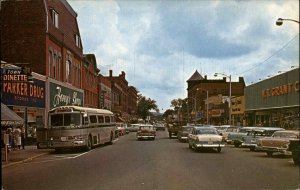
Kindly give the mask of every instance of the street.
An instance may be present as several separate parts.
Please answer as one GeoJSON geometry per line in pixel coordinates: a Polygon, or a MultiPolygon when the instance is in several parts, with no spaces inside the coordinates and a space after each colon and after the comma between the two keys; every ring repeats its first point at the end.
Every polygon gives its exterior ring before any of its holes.
{"type": "Polygon", "coordinates": [[[79,189],[108,190],[122,189],[127,190],[185,190],[202,189],[206,190],[215,189],[241,189],[245,190],[266,189],[299,189],[299,167],[294,165],[291,158],[281,156],[267,157],[265,153],[259,152],[250,152],[249,149],[235,148],[231,145],[228,145],[219,153],[213,151],[195,152],[188,148],[188,144],[179,142],[176,138],[169,139],[166,131],[158,131],[155,141],[137,141],[135,137],[135,132],[121,137],[112,145],[104,145],[96,148],[88,152],[76,152],[52,153],[35,159],[30,162],[2,169],[2,189],[7,190],[15,190],[19,189],[34,190],[54,190],[75,190],[79,189]]]}

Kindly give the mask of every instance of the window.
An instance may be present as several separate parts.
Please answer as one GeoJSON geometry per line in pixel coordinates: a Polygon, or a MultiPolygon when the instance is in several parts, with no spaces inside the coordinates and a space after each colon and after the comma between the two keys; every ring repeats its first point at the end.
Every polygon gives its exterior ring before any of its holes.
{"type": "Polygon", "coordinates": [[[104,117],[102,116],[98,116],[98,122],[100,123],[104,123],[104,117]]]}
{"type": "Polygon", "coordinates": [[[110,123],[110,116],[105,116],[105,123],[110,123]]]}
{"type": "Polygon", "coordinates": [[[56,72],[56,66],[57,62],[56,64],[57,60],[57,55],[58,54],[54,53],[53,67],[53,77],[55,80],[57,76],[56,74],[57,70],[56,72]]]}
{"type": "Polygon", "coordinates": [[[49,77],[51,77],[51,75],[52,71],[51,73],[52,67],[52,51],[49,51],[49,77]]]}
{"type": "Polygon", "coordinates": [[[57,61],[57,66],[58,70],[57,79],[60,80],[61,80],[61,55],[59,55],[57,61]]]}
{"type": "Polygon", "coordinates": [[[76,34],[75,35],[75,45],[79,48],[81,48],[80,40],[80,36],[76,34]]]}
{"type": "Polygon", "coordinates": [[[71,81],[71,62],[72,61],[68,60],[66,62],[66,81],[70,83],[71,81]]]}
{"type": "Polygon", "coordinates": [[[52,15],[51,13],[52,18],[52,22],[55,27],[58,28],[59,28],[59,19],[58,14],[53,8],[52,11],[52,15]]]}
{"type": "Polygon", "coordinates": [[[90,122],[93,123],[97,123],[97,117],[95,115],[91,115],[90,118],[90,122]]]}

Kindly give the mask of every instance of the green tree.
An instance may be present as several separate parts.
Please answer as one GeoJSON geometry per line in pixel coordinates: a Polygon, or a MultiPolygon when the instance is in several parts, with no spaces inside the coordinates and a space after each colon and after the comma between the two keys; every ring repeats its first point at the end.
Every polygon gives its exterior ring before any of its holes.
{"type": "Polygon", "coordinates": [[[155,100],[153,100],[149,98],[147,98],[141,94],[138,94],[138,95],[137,112],[138,116],[145,120],[147,116],[151,115],[150,114],[150,110],[154,110],[158,111],[158,107],[155,100]]]}

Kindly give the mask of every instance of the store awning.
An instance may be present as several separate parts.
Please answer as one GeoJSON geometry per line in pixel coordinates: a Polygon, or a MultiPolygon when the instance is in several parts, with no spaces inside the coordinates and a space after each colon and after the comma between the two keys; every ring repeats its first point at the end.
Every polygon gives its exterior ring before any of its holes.
{"type": "Polygon", "coordinates": [[[6,106],[6,105],[1,102],[1,125],[4,126],[14,125],[13,126],[19,125],[23,125],[24,121],[24,120],[13,111],[6,106]]]}

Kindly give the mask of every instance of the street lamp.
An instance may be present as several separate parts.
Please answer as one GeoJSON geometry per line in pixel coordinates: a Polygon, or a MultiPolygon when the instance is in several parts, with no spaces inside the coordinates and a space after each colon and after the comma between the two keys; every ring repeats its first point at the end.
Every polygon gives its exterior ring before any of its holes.
{"type": "Polygon", "coordinates": [[[206,109],[207,107],[206,111],[207,125],[209,124],[208,110],[208,99],[209,95],[208,90],[201,88],[197,88],[197,90],[201,90],[206,91],[207,96],[206,100],[207,98],[207,103],[206,101],[207,104],[207,106],[206,109]]]}
{"type": "Polygon", "coordinates": [[[291,21],[295,22],[299,24],[299,21],[292,19],[288,19],[278,18],[276,22],[276,25],[281,26],[283,23],[283,21],[291,21]]]}
{"type": "Polygon", "coordinates": [[[231,126],[231,94],[232,90],[231,85],[231,75],[227,75],[223,73],[215,73],[214,75],[215,77],[219,75],[222,75],[229,78],[230,82],[229,93],[229,105],[228,103],[229,107],[229,123],[231,126]]]}

